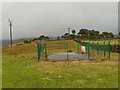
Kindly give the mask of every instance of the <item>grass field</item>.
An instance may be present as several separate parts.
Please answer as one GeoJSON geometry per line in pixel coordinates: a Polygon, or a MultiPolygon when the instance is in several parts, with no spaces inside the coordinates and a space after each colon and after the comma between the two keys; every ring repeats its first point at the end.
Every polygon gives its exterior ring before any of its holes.
{"type": "MultiPolygon", "coordinates": [[[[3,47],[2,59],[2,87],[5,88],[118,88],[118,62],[114,62],[110,60],[98,61],[91,61],[87,60],[83,61],[62,61],[56,62],[44,61],[44,54],[40,62],[37,62],[37,45],[34,43],[30,43],[32,44],[16,46],[15,44],[13,48],[7,47],[3,47]]],[[[74,52],[76,52],[76,43],[73,41],[67,41],[62,40],[64,41],[52,41],[46,42],[49,47],[51,47],[52,48],[48,48],[48,54],[52,54],[54,52],[59,52],[61,51],[66,52],[66,45],[68,42],[69,46],[70,50],[71,50],[74,52]],[[61,48],[60,46],[61,44],[61,48]]],[[[111,54],[114,58],[115,55],[117,59],[117,54],[115,53],[111,53],[111,54]]],[[[44,40],[43,42],[40,43],[44,43],[44,40]]]]}
{"type": "Polygon", "coordinates": [[[0,47],[0,90],[2,87],[2,52],[1,54],[2,50],[0,47]]]}

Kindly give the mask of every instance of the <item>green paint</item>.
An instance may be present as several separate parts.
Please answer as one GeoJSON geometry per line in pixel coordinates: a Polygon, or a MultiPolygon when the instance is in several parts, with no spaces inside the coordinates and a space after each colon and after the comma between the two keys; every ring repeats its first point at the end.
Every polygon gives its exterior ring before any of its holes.
{"type": "Polygon", "coordinates": [[[87,54],[88,46],[88,42],[85,47],[85,51],[87,54]]]}
{"type": "Polygon", "coordinates": [[[45,42],[44,46],[45,50],[45,61],[47,61],[47,47],[45,42]]]}
{"type": "Polygon", "coordinates": [[[88,59],[90,59],[90,42],[88,42],[88,59]]]}
{"type": "Polygon", "coordinates": [[[40,45],[38,44],[40,43],[36,42],[37,45],[40,45]]]}
{"type": "Polygon", "coordinates": [[[110,58],[110,41],[108,42],[109,52],[109,60],[110,58]]]}
{"type": "Polygon", "coordinates": [[[36,41],[37,46],[38,56],[38,61],[39,63],[40,55],[40,47],[38,43],[36,41]]]}

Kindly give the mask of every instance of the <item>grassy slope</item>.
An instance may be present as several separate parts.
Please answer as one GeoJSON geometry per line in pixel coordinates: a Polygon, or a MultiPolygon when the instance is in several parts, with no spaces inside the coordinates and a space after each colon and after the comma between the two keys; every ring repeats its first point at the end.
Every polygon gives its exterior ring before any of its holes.
{"type": "MultiPolygon", "coordinates": [[[[33,60],[32,61],[31,57],[37,56],[37,51],[35,43],[33,43],[29,45],[17,46],[13,47],[15,48],[4,47],[3,49],[3,53],[2,57],[3,63],[2,68],[3,66],[3,74],[2,72],[3,78],[2,77],[3,81],[3,88],[80,88],[104,88],[102,87],[109,88],[117,88],[118,86],[118,63],[116,62],[107,61],[101,62],[81,61],[71,61],[51,62],[46,62],[43,60],[41,60],[38,64],[37,59],[33,60]]],[[[63,46],[61,45],[68,43],[72,45],[68,47],[73,51],[76,50],[75,43],[72,41],[56,41],[54,42],[47,42],[47,45],[54,44],[50,46],[52,47],[47,49],[50,53],[47,54],[51,54],[52,52],[61,51],[66,51],[66,48],[60,48],[59,46],[65,47],[67,45],[63,46]]]]}
{"type": "Polygon", "coordinates": [[[2,87],[2,54],[1,53],[2,49],[0,47],[0,90],[2,87]]]}

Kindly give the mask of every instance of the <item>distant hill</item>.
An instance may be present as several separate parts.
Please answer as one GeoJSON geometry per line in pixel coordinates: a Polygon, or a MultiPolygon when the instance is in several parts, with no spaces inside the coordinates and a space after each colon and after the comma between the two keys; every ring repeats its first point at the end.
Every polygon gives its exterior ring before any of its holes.
{"type": "MultiPolygon", "coordinates": [[[[13,40],[13,44],[16,43],[18,43],[22,41],[27,40],[34,39],[32,38],[23,38],[21,39],[13,40]]],[[[2,47],[10,45],[10,40],[2,40],[2,47]]],[[[1,48],[1,44],[0,46],[1,48]]],[[[1,41],[0,40],[0,42],[1,42],[1,41]]]]}
{"type": "MultiPolygon", "coordinates": [[[[2,40],[2,47],[10,45],[10,40],[2,40]]],[[[18,43],[24,40],[13,40],[13,45],[14,43],[18,43]]],[[[0,47],[1,47],[1,46],[0,45],[0,47]]]]}
{"type": "Polygon", "coordinates": [[[57,38],[53,36],[50,36],[50,40],[56,40],[57,38]]]}
{"type": "MultiPolygon", "coordinates": [[[[35,38],[20,38],[22,39],[13,40],[13,44],[16,43],[18,43],[25,40],[33,40],[35,38]]],[[[10,40],[2,40],[2,46],[0,44],[0,48],[1,47],[7,46],[10,45],[10,40]]],[[[51,40],[56,40],[56,37],[51,36],[50,39],[51,40]]],[[[0,42],[1,42],[1,41],[0,40],[0,42]]]]}

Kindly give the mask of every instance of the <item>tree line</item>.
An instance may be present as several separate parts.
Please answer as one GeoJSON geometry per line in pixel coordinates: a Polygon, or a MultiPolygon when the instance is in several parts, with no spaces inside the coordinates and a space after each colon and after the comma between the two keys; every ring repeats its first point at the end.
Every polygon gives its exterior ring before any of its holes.
{"type": "Polygon", "coordinates": [[[68,33],[65,33],[65,34],[61,36],[61,38],[68,39],[76,39],[74,38],[81,39],[88,39],[93,40],[104,39],[108,39],[115,38],[115,35],[111,32],[102,32],[100,35],[100,32],[96,30],[80,29],[79,32],[74,31],[76,30],[71,30],[72,34],[68,33]]]}
{"type": "Polygon", "coordinates": [[[43,35],[39,36],[38,38],[34,38],[33,41],[40,40],[49,40],[50,38],[50,37],[43,35]]]}
{"type": "Polygon", "coordinates": [[[24,40],[24,43],[27,44],[31,43],[33,41],[33,42],[37,40],[49,40],[50,38],[50,37],[43,35],[42,35],[38,37],[33,39],[33,40],[24,40]]]}
{"type": "MultiPolygon", "coordinates": [[[[100,33],[99,31],[95,30],[81,29],[80,28],[79,32],[76,32],[76,30],[71,30],[72,35],[71,33],[70,35],[70,31],[66,33],[61,36],[57,36],[57,38],[55,39],[59,40],[63,39],[67,40],[71,40],[76,38],[77,39],[84,39],[95,40],[106,39],[110,39],[115,38],[115,35],[111,32],[104,32],[100,33]]],[[[50,40],[50,37],[43,35],[42,35],[38,37],[33,39],[33,40],[25,40],[24,43],[31,43],[31,41],[33,41],[33,42],[37,40],[50,40]]]]}

